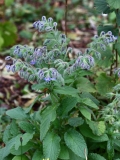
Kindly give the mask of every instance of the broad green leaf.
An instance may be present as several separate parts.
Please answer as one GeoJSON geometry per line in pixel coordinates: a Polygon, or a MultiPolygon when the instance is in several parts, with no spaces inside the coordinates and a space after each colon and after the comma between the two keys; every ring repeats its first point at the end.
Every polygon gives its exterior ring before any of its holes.
{"type": "Polygon", "coordinates": [[[98,127],[99,135],[103,135],[101,134],[105,133],[106,128],[105,123],[104,121],[99,121],[98,123],[98,127]]]}
{"type": "Polygon", "coordinates": [[[108,136],[105,134],[104,134],[100,136],[94,135],[92,131],[87,124],[84,123],[84,124],[79,127],[81,128],[79,128],[81,133],[83,134],[81,135],[85,135],[84,136],[89,138],[92,139],[97,142],[101,142],[108,141],[108,136]]]}
{"type": "Polygon", "coordinates": [[[113,159],[115,153],[114,152],[114,141],[110,139],[109,139],[107,143],[107,150],[108,158],[111,160],[113,159]]]}
{"type": "Polygon", "coordinates": [[[6,127],[3,134],[3,142],[6,143],[7,143],[7,142],[11,136],[10,129],[10,125],[6,126],[6,127]]]}
{"type": "Polygon", "coordinates": [[[91,108],[98,109],[98,107],[91,99],[87,98],[83,98],[80,100],[80,104],[81,103],[90,107],[91,108]]]}
{"type": "Polygon", "coordinates": [[[109,47],[108,45],[105,51],[104,51],[100,49],[97,49],[97,51],[101,53],[101,59],[99,60],[96,59],[97,66],[98,65],[101,67],[109,67],[113,62],[112,63],[113,55],[113,54],[110,48],[109,47]]]}
{"type": "Polygon", "coordinates": [[[8,8],[12,3],[13,5],[14,0],[5,0],[5,4],[8,8]]]}
{"type": "Polygon", "coordinates": [[[77,89],[81,92],[92,92],[92,93],[96,92],[96,91],[93,84],[86,78],[82,77],[78,78],[77,82],[78,80],[77,85],[77,89]]]}
{"type": "Polygon", "coordinates": [[[29,150],[33,148],[35,148],[35,146],[33,142],[28,142],[26,145],[22,146],[21,146],[16,150],[14,145],[10,150],[10,153],[14,155],[21,155],[21,151],[22,151],[22,155],[23,154],[29,150]]]}
{"type": "Polygon", "coordinates": [[[77,102],[77,98],[73,97],[67,97],[62,100],[60,105],[58,109],[58,114],[62,116],[62,117],[67,116],[69,111],[71,110],[76,106],[77,102]]]}
{"type": "Polygon", "coordinates": [[[15,156],[12,160],[22,160],[20,159],[25,160],[29,160],[27,156],[23,155],[19,156],[15,156]]]}
{"type": "Polygon", "coordinates": [[[16,107],[18,108],[11,109],[6,112],[7,115],[14,119],[16,119],[23,120],[28,118],[27,114],[25,114],[25,111],[20,107],[16,107]]]}
{"type": "Polygon", "coordinates": [[[10,149],[14,146],[16,138],[17,137],[12,138],[11,140],[7,141],[6,146],[4,148],[0,149],[0,160],[4,160],[4,158],[8,156],[10,153],[10,149]]]}
{"type": "Polygon", "coordinates": [[[100,101],[94,97],[91,93],[85,92],[84,91],[81,95],[82,98],[88,98],[92,100],[96,105],[99,105],[100,103],[100,101]]]}
{"type": "Polygon", "coordinates": [[[34,152],[36,153],[33,154],[32,160],[42,160],[44,158],[42,153],[38,150],[34,152]]]}
{"type": "Polygon", "coordinates": [[[74,127],[77,127],[83,124],[84,122],[84,120],[80,117],[73,117],[69,119],[68,120],[68,124],[74,127]]]}
{"type": "Polygon", "coordinates": [[[96,10],[100,13],[109,13],[110,11],[110,7],[108,5],[107,0],[94,0],[94,4],[96,8],[96,10]]]}
{"type": "Polygon", "coordinates": [[[30,122],[24,121],[19,121],[18,124],[20,128],[24,131],[28,133],[33,133],[35,130],[34,124],[33,126],[30,122]]]}
{"type": "Polygon", "coordinates": [[[88,157],[89,160],[106,160],[104,157],[98,154],[94,153],[90,153],[88,157]]]}
{"type": "Polygon", "coordinates": [[[15,139],[15,149],[17,150],[21,145],[21,140],[20,140],[22,136],[22,134],[20,134],[16,136],[15,139]]]}
{"type": "Polygon", "coordinates": [[[118,146],[120,149],[120,140],[118,138],[117,141],[114,141],[114,145],[118,146]]]}
{"type": "Polygon", "coordinates": [[[116,11],[116,21],[118,26],[120,26],[120,10],[116,11]]]}
{"type": "Polygon", "coordinates": [[[118,29],[117,29],[112,25],[99,25],[97,29],[99,36],[100,34],[103,30],[106,34],[109,30],[110,31],[112,32],[114,36],[118,36],[119,32],[118,29]]]}
{"type": "Polygon", "coordinates": [[[32,39],[32,33],[31,32],[26,30],[23,30],[19,32],[19,34],[22,38],[30,40],[32,39]]]}
{"type": "Polygon", "coordinates": [[[25,133],[21,136],[22,138],[22,146],[26,145],[33,137],[34,133],[25,133]]]}
{"type": "Polygon", "coordinates": [[[68,149],[65,145],[61,144],[61,148],[59,156],[59,159],[65,160],[63,159],[68,160],[69,160],[69,153],[68,149]]]}
{"type": "Polygon", "coordinates": [[[49,132],[49,134],[48,132],[44,140],[43,141],[43,151],[45,158],[49,158],[51,160],[57,160],[58,157],[60,152],[60,137],[57,135],[53,133],[49,132]]]}
{"type": "Polygon", "coordinates": [[[46,134],[48,131],[50,127],[50,123],[54,121],[56,118],[56,107],[52,106],[45,108],[45,110],[41,113],[41,117],[40,132],[40,139],[43,140],[46,135],[46,134]]]}
{"type": "Polygon", "coordinates": [[[69,160],[85,160],[85,159],[78,156],[71,150],[69,148],[69,158],[70,156],[69,160]]]}
{"type": "Polygon", "coordinates": [[[32,85],[32,89],[36,91],[43,90],[45,87],[46,89],[46,87],[45,83],[42,83],[38,84],[34,84],[32,85]]]}
{"type": "Polygon", "coordinates": [[[115,50],[116,48],[120,57],[120,46],[119,48],[120,44],[120,37],[118,37],[117,42],[115,44],[115,50]]]}
{"type": "Polygon", "coordinates": [[[15,24],[12,23],[8,21],[1,23],[0,24],[1,35],[4,41],[3,46],[4,47],[6,47],[12,45],[16,42],[17,38],[17,29],[15,25],[15,24]]]}
{"type": "Polygon", "coordinates": [[[94,134],[99,136],[104,134],[105,132],[106,127],[105,126],[105,122],[103,121],[96,122],[94,121],[87,121],[87,123],[91,129],[93,133],[94,134]]]}
{"type": "Polygon", "coordinates": [[[62,87],[56,87],[54,90],[55,93],[67,95],[76,96],[77,97],[78,90],[69,86],[64,86],[62,87]]]}
{"type": "Polygon", "coordinates": [[[1,49],[4,43],[4,40],[2,36],[1,35],[0,33],[0,49],[1,49]]]}
{"type": "Polygon", "coordinates": [[[67,131],[64,136],[65,142],[69,149],[70,149],[78,156],[82,158],[85,158],[85,149],[86,151],[86,155],[87,153],[87,146],[85,141],[83,137],[80,133],[73,129],[72,129],[68,131],[67,131]]]}
{"type": "Polygon", "coordinates": [[[98,93],[102,94],[100,95],[105,95],[107,93],[111,92],[113,88],[115,85],[115,83],[113,79],[111,78],[113,77],[108,76],[104,73],[100,74],[99,77],[95,80],[97,81],[96,86],[98,93]]]}
{"type": "Polygon", "coordinates": [[[118,0],[113,0],[115,1],[111,0],[107,0],[109,6],[112,8],[116,9],[120,9],[120,1],[118,0]]]}
{"type": "Polygon", "coordinates": [[[91,120],[91,114],[89,110],[84,106],[80,106],[79,109],[82,115],[89,120],[91,120]]]}
{"type": "Polygon", "coordinates": [[[12,120],[12,123],[10,125],[10,131],[13,136],[18,136],[16,135],[20,134],[19,127],[18,129],[18,125],[17,125],[15,120],[12,120]]]}

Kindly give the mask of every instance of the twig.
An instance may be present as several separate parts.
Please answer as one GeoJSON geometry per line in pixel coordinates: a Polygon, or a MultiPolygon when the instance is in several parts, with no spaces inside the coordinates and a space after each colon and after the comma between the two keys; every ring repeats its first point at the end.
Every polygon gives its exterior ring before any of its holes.
{"type": "Polygon", "coordinates": [[[67,5],[68,0],[65,0],[65,33],[67,37],[67,15],[68,3],[67,5]]]}

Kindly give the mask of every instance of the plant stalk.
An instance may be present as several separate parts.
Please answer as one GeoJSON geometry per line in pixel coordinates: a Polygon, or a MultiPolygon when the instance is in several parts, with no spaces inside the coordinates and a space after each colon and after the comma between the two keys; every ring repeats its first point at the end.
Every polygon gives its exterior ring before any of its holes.
{"type": "Polygon", "coordinates": [[[68,4],[68,0],[65,0],[65,32],[67,38],[67,16],[68,4]]]}

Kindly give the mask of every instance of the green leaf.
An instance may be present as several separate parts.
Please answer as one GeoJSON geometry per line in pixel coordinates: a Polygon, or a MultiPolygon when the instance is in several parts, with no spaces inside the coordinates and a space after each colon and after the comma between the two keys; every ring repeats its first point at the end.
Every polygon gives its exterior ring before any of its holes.
{"type": "Polygon", "coordinates": [[[22,151],[22,155],[23,154],[29,150],[33,148],[35,148],[34,143],[32,142],[28,142],[27,144],[23,146],[18,146],[20,147],[16,150],[14,145],[10,150],[10,153],[14,155],[21,155],[21,151],[22,151]]]}
{"type": "Polygon", "coordinates": [[[82,115],[89,120],[91,120],[91,114],[89,110],[88,111],[87,107],[83,106],[80,106],[79,109],[82,115]]]}
{"type": "Polygon", "coordinates": [[[87,146],[85,141],[83,137],[80,133],[73,129],[70,129],[72,130],[67,131],[64,136],[65,142],[69,149],[70,149],[78,156],[82,158],[85,158],[85,149],[87,153],[87,146]]]}
{"type": "Polygon", "coordinates": [[[42,83],[38,84],[34,84],[32,85],[32,89],[36,91],[43,90],[45,87],[46,89],[46,87],[45,83],[42,83]]]}
{"type": "Polygon", "coordinates": [[[80,100],[80,104],[81,103],[95,109],[100,109],[98,107],[91,99],[87,98],[83,98],[80,100]]]}
{"type": "Polygon", "coordinates": [[[107,148],[108,158],[111,160],[113,159],[114,155],[114,141],[110,139],[109,139],[107,143],[107,148]]]}
{"type": "Polygon", "coordinates": [[[85,160],[85,159],[78,156],[73,152],[71,152],[73,151],[69,149],[69,158],[70,156],[69,160],[85,160]]]}
{"type": "Polygon", "coordinates": [[[101,59],[99,60],[96,59],[97,66],[98,65],[101,67],[106,67],[106,68],[110,66],[113,62],[112,59],[113,59],[113,55],[112,51],[109,46],[106,46],[106,50],[104,51],[99,48],[99,49],[96,50],[101,53],[101,59]]]}
{"type": "Polygon", "coordinates": [[[24,131],[28,133],[33,133],[35,130],[34,125],[33,125],[29,122],[25,121],[21,121],[19,122],[18,123],[19,127],[24,131]]]}
{"type": "Polygon", "coordinates": [[[7,21],[5,22],[0,24],[1,35],[4,41],[3,47],[6,47],[12,45],[16,42],[17,38],[17,29],[14,23],[12,23],[7,21]]]}
{"type": "Polygon", "coordinates": [[[4,40],[2,36],[1,35],[0,33],[0,49],[1,49],[4,43],[4,40]]]}
{"type": "Polygon", "coordinates": [[[20,159],[25,160],[29,160],[27,156],[23,155],[19,156],[15,156],[12,160],[22,160],[20,159]]]}
{"type": "Polygon", "coordinates": [[[7,115],[14,119],[16,119],[23,120],[28,118],[28,117],[25,113],[25,111],[20,107],[16,107],[18,108],[11,109],[6,112],[7,115]]]}
{"type": "Polygon", "coordinates": [[[5,0],[5,6],[8,7],[15,1],[13,0],[5,0]]]}
{"type": "Polygon", "coordinates": [[[93,84],[86,78],[82,77],[80,77],[79,79],[78,77],[77,84],[77,89],[81,92],[92,92],[92,93],[96,92],[96,91],[93,84]]]}
{"type": "Polygon", "coordinates": [[[89,138],[92,139],[97,142],[101,142],[108,141],[108,136],[105,134],[104,134],[100,136],[94,135],[92,131],[87,124],[84,123],[84,124],[79,127],[81,128],[79,128],[81,133],[83,134],[81,135],[85,135],[84,136],[89,138]]]}
{"type": "Polygon", "coordinates": [[[47,133],[50,127],[50,123],[54,121],[56,118],[56,107],[52,106],[46,108],[45,109],[42,113],[41,116],[40,133],[40,139],[43,140],[47,133]]]}
{"type": "Polygon", "coordinates": [[[15,139],[16,141],[16,137],[12,138],[11,140],[7,141],[6,146],[4,148],[0,149],[0,157],[1,159],[0,160],[4,160],[4,158],[8,156],[10,154],[10,150],[14,145],[16,143],[15,139]]]}
{"type": "Polygon", "coordinates": [[[88,98],[92,100],[96,105],[99,105],[100,103],[100,101],[94,97],[91,93],[85,92],[84,91],[81,95],[82,98],[88,98]]]}
{"type": "Polygon", "coordinates": [[[67,113],[74,108],[76,106],[77,102],[77,98],[73,97],[68,97],[64,98],[61,102],[60,107],[59,105],[58,112],[60,113],[57,113],[63,117],[69,114],[67,113]]]}
{"type": "Polygon", "coordinates": [[[62,94],[67,95],[76,96],[77,97],[78,90],[69,86],[65,86],[61,87],[57,87],[54,89],[54,93],[55,92],[59,94],[62,94]]]}
{"type": "Polygon", "coordinates": [[[110,11],[110,6],[109,8],[108,4],[106,0],[94,0],[94,4],[96,8],[96,10],[100,13],[109,13],[110,11]]]}
{"type": "Polygon", "coordinates": [[[22,146],[26,145],[33,137],[34,133],[25,133],[21,136],[22,140],[22,146]]]}
{"type": "Polygon", "coordinates": [[[120,1],[118,0],[113,0],[115,1],[111,0],[107,0],[108,3],[110,7],[116,9],[120,9],[120,1]]]}
{"type": "Polygon", "coordinates": [[[68,160],[69,158],[69,153],[68,149],[65,145],[61,144],[61,150],[59,155],[59,159],[63,159],[61,160],[67,159],[68,160]]]}
{"type": "Polygon", "coordinates": [[[112,77],[108,76],[104,73],[100,74],[99,77],[95,80],[97,81],[96,86],[98,93],[102,94],[100,95],[105,95],[107,93],[111,92],[114,86],[115,86],[115,82],[113,81],[112,77]]]}
{"type": "Polygon", "coordinates": [[[17,125],[15,120],[12,120],[12,123],[10,125],[10,131],[13,136],[18,136],[16,135],[20,134],[19,127],[18,129],[18,125],[17,125]]]}
{"type": "Polygon", "coordinates": [[[69,119],[68,120],[68,124],[74,127],[77,127],[83,124],[84,122],[84,120],[80,117],[73,117],[69,119]]]}
{"type": "Polygon", "coordinates": [[[118,26],[120,26],[120,11],[118,11],[120,10],[116,11],[116,21],[118,26]]]}
{"type": "Polygon", "coordinates": [[[11,136],[10,129],[10,125],[8,125],[5,129],[3,135],[3,142],[6,143],[7,143],[7,142],[11,136]]]}
{"type": "Polygon", "coordinates": [[[46,136],[44,140],[43,141],[43,151],[45,158],[49,158],[51,160],[57,160],[58,157],[60,152],[60,137],[57,135],[53,133],[49,132],[46,136]]]}
{"type": "Polygon", "coordinates": [[[32,33],[31,32],[26,30],[21,30],[23,31],[19,32],[19,34],[22,38],[30,40],[32,39],[32,33]]]}
{"type": "Polygon", "coordinates": [[[114,36],[118,36],[119,34],[119,30],[117,29],[112,25],[99,25],[97,29],[98,31],[99,36],[101,32],[104,31],[106,34],[109,30],[110,31],[112,32],[114,36]]]}
{"type": "Polygon", "coordinates": [[[42,160],[44,158],[42,154],[38,149],[36,152],[35,150],[35,153],[33,155],[32,160],[42,160]]]}
{"type": "Polygon", "coordinates": [[[99,136],[105,133],[106,128],[105,123],[104,121],[94,122],[96,121],[87,121],[87,123],[91,129],[93,133],[94,134],[99,136]]]}
{"type": "Polygon", "coordinates": [[[88,157],[89,160],[106,160],[104,157],[98,154],[94,153],[90,153],[88,157]]]}
{"type": "Polygon", "coordinates": [[[120,57],[120,46],[119,48],[120,44],[120,37],[118,37],[117,42],[115,44],[115,50],[116,48],[120,57]]]}

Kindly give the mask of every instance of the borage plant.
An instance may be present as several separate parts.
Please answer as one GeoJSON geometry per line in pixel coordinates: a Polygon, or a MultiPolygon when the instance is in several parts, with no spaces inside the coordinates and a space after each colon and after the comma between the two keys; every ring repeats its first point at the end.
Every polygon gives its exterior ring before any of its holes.
{"type": "MultiPolygon", "coordinates": [[[[103,62],[108,58],[109,60],[109,56],[103,55],[100,53],[105,53],[109,50],[111,51],[112,46],[116,43],[116,38],[111,31],[105,32],[101,32],[100,36],[96,35],[93,39],[93,41],[90,45],[90,48],[87,48],[84,54],[80,51],[74,55],[71,48],[67,46],[69,41],[66,36],[66,35],[57,30],[57,23],[51,18],[46,19],[44,15],[40,21],[34,22],[33,26],[40,32],[46,32],[45,40],[42,47],[34,48],[33,47],[17,45],[12,48],[12,55],[6,57],[6,60],[12,60],[13,64],[5,66],[8,71],[17,72],[23,78],[33,83],[32,87],[38,94],[33,104],[31,104],[29,108],[24,108],[18,107],[7,111],[6,113],[11,119],[11,123],[6,128],[3,135],[3,141],[6,146],[0,149],[0,154],[1,160],[6,158],[16,160],[19,158],[26,159],[39,160],[45,158],[52,160],[68,159],[69,160],[111,160],[116,158],[120,155],[119,152],[120,147],[118,143],[116,143],[116,147],[113,146],[119,137],[119,127],[112,127],[113,122],[117,122],[118,115],[113,119],[109,120],[106,115],[108,112],[112,118],[111,111],[108,110],[108,106],[104,108],[105,101],[109,102],[108,99],[103,96],[106,92],[102,96],[98,95],[101,94],[101,84],[105,85],[99,81],[98,73],[95,72],[101,62],[101,57],[103,62]],[[34,111],[32,107],[36,101],[39,101],[41,105],[38,111],[34,111]],[[111,137],[111,133],[115,133],[117,134],[111,137]],[[114,136],[114,142],[111,140],[114,136]],[[96,61],[97,67],[94,66],[96,61]],[[98,83],[97,83],[95,78],[97,78],[98,83]]],[[[111,89],[117,80],[115,76],[109,83],[108,70],[104,70],[106,71],[100,75],[103,79],[108,80],[109,84],[113,83],[109,88],[111,89]],[[114,78],[114,82],[110,82],[113,80],[114,78]]],[[[118,102],[115,97],[115,102],[112,109],[113,111],[117,108],[118,102]]]]}

